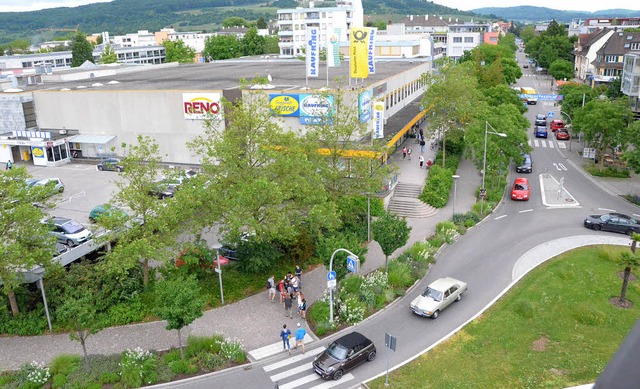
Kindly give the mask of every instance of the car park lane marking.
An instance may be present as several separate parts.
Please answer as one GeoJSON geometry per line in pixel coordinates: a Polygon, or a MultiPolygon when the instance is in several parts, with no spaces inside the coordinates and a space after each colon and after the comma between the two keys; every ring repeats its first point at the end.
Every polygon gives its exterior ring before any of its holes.
{"type": "Polygon", "coordinates": [[[62,201],[57,203],[58,204],[62,204],[67,202],[71,202],[73,199],[77,198],[81,198],[86,196],[85,190],[81,192],[77,193],[70,196],[66,199],[62,201]]]}
{"type": "Polygon", "coordinates": [[[284,378],[297,374],[306,370],[313,370],[313,366],[312,362],[310,362],[300,366],[286,370],[287,371],[270,376],[271,381],[274,382],[278,381],[284,378]]]}
{"type": "Polygon", "coordinates": [[[344,375],[343,376],[340,381],[329,381],[313,387],[310,389],[325,389],[334,387],[340,385],[341,383],[349,381],[355,378],[351,373],[344,375]]]}
{"type": "Polygon", "coordinates": [[[518,211],[518,213],[524,213],[533,212],[533,209],[528,209],[524,210],[518,211]]]}
{"type": "Polygon", "coordinates": [[[604,208],[597,208],[598,210],[607,212],[614,213],[616,212],[616,210],[604,208]]]}
{"type": "Polygon", "coordinates": [[[324,347],[320,347],[309,351],[305,354],[301,354],[263,367],[263,369],[267,372],[295,363],[316,355],[324,351],[325,349],[324,347]]]}
{"type": "Polygon", "coordinates": [[[317,373],[313,372],[313,374],[308,375],[288,383],[284,384],[279,384],[278,387],[280,389],[292,389],[305,384],[318,380],[322,379],[321,378],[317,373]]]}
{"type": "Polygon", "coordinates": [[[506,217],[508,215],[500,215],[502,216],[495,217],[494,220],[498,220],[506,217]]]}

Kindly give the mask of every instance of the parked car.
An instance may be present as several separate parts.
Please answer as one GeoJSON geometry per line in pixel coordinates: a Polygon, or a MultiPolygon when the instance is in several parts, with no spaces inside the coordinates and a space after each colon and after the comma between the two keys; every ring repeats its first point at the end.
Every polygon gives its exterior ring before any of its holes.
{"type": "Polygon", "coordinates": [[[431,283],[422,294],[413,300],[410,305],[410,309],[419,316],[428,317],[435,319],[439,316],[440,312],[450,305],[453,301],[460,301],[463,293],[467,290],[467,283],[455,279],[450,277],[445,277],[437,280],[431,283]]]}
{"type": "Polygon", "coordinates": [[[149,189],[148,194],[159,199],[163,199],[170,198],[174,197],[176,190],[180,183],[174,181],[170,179],[166,179],[157,182],[149,189]]]}
{"type": "Polygon", "coordinates": [[[96,223],[99,218],[100,217],[105,214],[121,214],[126,217],[126,212],[116,207],[112,206],[108,204],[102,204],[93,208],[90,212],[88,218],[91,223],[96,223]]]}
{"type": "Polygon", "coordinates": [[[533,164],[532,159],[530,154],[522,154],[523,160],[524,158],[523,163],[516,167],[516,172],[521,173],[532,173],[532,166],[533,164]]]}
{"type": "Polygon", "coordinates": [[[97,170],[102,171],[112,171],[123,172],[125,168],[124,167],[121,162],[120,159],[116,158],[109,158],[101,161],[97,166],[97,170]]]}
{"type": "Polygon", "coordinates": [[[525,63],[524,65],[523,63],[523,68],[527,69],[529,66],[529,65],[525,63]]]}
{"type": "Polygon", "coordinates": [[[559,140],[570,140],[570,135],[568,131],[562,130],[558,130],[556,133],[556,139],[559,140]]]}
{"type": "Polygon", "coordinates": [[[41,186],[48,186],[53,188],[53,192],[62,193],[64,192],[65,186],[63,182],[58,178],[46,178],[44,179],[28,179],[26,184],[30,187],[41,186]]]}
{"type": "Polygon", "coordinates": [[[366,361],[372,362],[376,356],[376,348],[373,342],[358,332],[353,332],[339,338],[333,342],[320,354],[314,359],[313,364],[314,371],[323,378],[337,380],[341,379],[344,373],[352,369],[366,361]]]}
{"type": "Polygon", "coordinates": [[[545,126],[546,128],[547,123],[546,116],[542,114],[538,114],[535,119],[535,126],[545,126]]]}
{"type": "Polygon", "coordinates": [[[555,132],[556,131],[565,127],[565,123],[561,120],[557,119],[555,120],[553,120],[550,125],[551,130],[555,132]]]}
{"type": "Polygon", "coordinates": [[[624,233],[629,235],[632,233],[640,233],[640,225],[637,220],[627,215],[619,213],[607,213],[609,214],[597,215],[590,215],[585,218],[584,223],[585,227],[598,231],[600,230],[624,233]]]}
{"type": "Polygon", "coordinates": [[[57,237],[58,242],[63,243],[70,247],[84,243],[92,237],[91,231],[85,228],[83,225],[76,221],[65,217],[53,217],[43,222],[50,224],[52,229],[51,233],[57,237]]]}
{"type": "Polygon", "coordinates": [[[519,200],[528,201],[530,196],[530,189],[529,182],[527,178],[516,178],[512,186],[511,193],[511,200],[519,200]]]}
{"type": "Polygon", "coordinates": [[[536,127],[534,131],[536,139],[537,138],[546,138],[548,137],[548,133],[546,127],[539,126],[537,127],[536,127]]]}

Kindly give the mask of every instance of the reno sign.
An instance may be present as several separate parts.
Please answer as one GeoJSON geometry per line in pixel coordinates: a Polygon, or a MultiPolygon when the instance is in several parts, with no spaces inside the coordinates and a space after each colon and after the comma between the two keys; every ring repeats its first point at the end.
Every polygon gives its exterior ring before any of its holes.
{"type": "Polygon", "coordinates": [[[183,113],[185,119],[198,120],[214,117],[218,117],[221,111],[220,93],[183,93],[183,113]]]}

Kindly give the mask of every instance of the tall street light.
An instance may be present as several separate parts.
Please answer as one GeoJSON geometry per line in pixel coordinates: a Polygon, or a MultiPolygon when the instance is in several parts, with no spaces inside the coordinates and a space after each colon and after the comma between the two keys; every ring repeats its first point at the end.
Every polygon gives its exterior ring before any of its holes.
{"type": "Polygon", "coordinates": [[[452,175],[452,177],[454,181],[454,190],[453,205],[452,218],[455,214],[455,206],[457,194],[457,180],[461,177],[458,175],[452,175]]]}
{"type": "Polygon", "coordinates": [[[571,123],[571,133],[569,133],[569,141],[570,139],[569,146],[569,151],[571,152],[572,135],[573,131],[573,125],[572,118],[565,112],[561,110],[560,113],[565,115],[566,116],[567,116],[571,123]]]}
{"type": "Polygon", "coordinates": [[[483,208],[484,198],[486,194],[485,183],[486,172],[487,148],[487,142],[488,134],[493,134],[502,137],[508,136],[504,133],[500,133],[495,130],[486,120],[485,122],[485,132],[484,143],[483,166],[482,180],[481,199],[481,215],[483,212],[483,208]],[[489,126],[492,130],[494,131],[489,131],[489,126]]]}
{"type": "Polygon", "coordinates": [[[218,243],[211,245],[212,249],[216,251],[216,254],[217,268],[214,269],[216,273],[218,273],[219,278],[219,282],[221,299],[221,304],[224,305],[223,285],[222,282],[222,273],[220,263],[220,258],[219,251],[221,247],[222,249],[222,245],[218,243]]]}

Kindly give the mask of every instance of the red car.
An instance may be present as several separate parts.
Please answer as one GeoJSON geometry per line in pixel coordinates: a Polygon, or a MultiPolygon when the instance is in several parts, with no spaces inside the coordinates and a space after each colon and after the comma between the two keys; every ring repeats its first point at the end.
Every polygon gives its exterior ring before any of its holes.
{"type": "Polygon", "coordinates": [[[556,139],[559,140],[569,140],[570,138],[568,131],[564,130],[558,130],[556,133],[556,139]]]}
{"type": "Polygon", "coordinates": [[[562,129],[565,127],[565,123],[561,120],[553,120],[550,125],[551,130],[554,131],[561,129],[562,129]]]}
{"type": "Polygon", "coordinates": [[[530,189],[529,182],[527,178],[516,178],[516,179],[512,187],[511,196],[512,200],[519,200],[528,201],[530,194],[530,189]]]}

